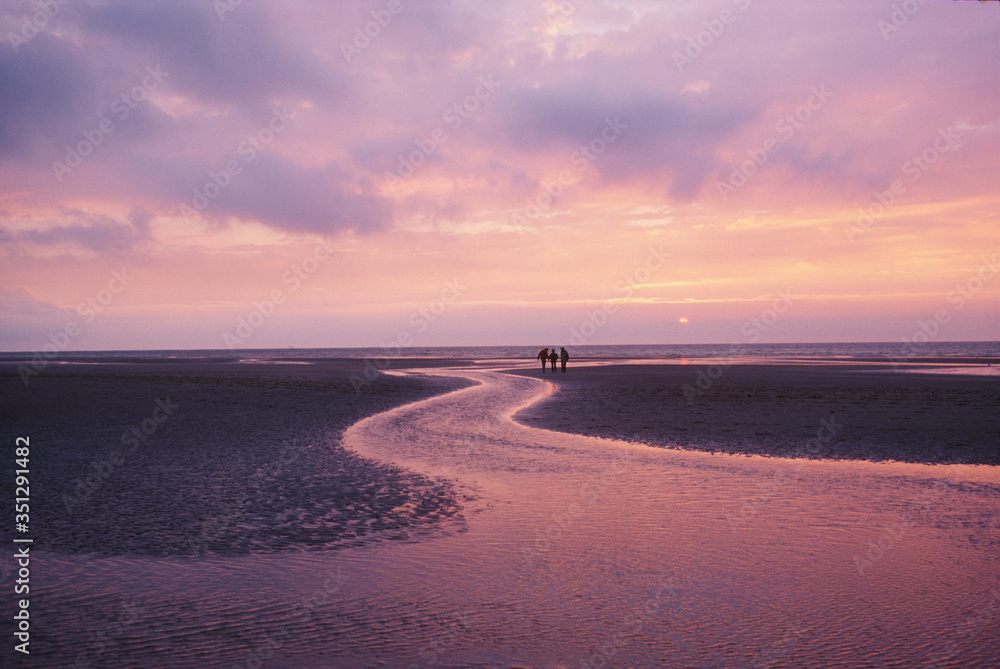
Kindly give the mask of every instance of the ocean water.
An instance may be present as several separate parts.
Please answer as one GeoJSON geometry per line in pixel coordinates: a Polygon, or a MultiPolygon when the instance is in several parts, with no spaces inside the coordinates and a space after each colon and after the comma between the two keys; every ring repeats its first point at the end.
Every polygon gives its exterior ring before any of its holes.
{"type": "MultiPolygon", "coordinates": [[[[753,358],[842,358],[847,359],[921,357],[941,358],[960,357],[1000,357],[1000,341],[964,342],[907,343],[899,342],[753,344],[601,345],[567,346],[576,361],[589,358],[646,359],[742,357],[753,358]]],[[[542,347],[565,345],[565,342],[544,342],[537,346],[488,346],[319,348],[253,349],[100,351],[64,352],[54,356],[55,360],[125,361],[130,360],[144,361],[177,359],[208,360],[303,360],[323,358],[369,359],[390,358],[533,359],[542,347]]],[[[38,357],[36,352],[0,353],[0,359],[23,360],[38,357]]]]}

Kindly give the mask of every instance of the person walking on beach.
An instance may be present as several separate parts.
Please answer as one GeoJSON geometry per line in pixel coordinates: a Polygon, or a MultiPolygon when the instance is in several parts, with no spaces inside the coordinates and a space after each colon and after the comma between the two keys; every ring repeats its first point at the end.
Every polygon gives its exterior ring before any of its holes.
{"type": "MultiPolygon", "coordinates": [[[[548,359],[548,348],[543,348],[536,357],[537,359],[541,360],[542,369],[542,373],[545,373],[546,362],[548,359]]],[[[555,371],[553,366],[553,372],[555,371]]]]}
{"type": "Polygon", "coordinates": [[[550,362],[550,368],[552,373],[556,373],[556,368],[557,362],[559,358],[559,355],[554,347],[553,347],[550,354],[549,358],[550,362]]]}
{"type": "Polygon", "coordinates": [[[569,355],[565,348],[566,347],[561,347],[560,352],[561,370],[562,374],[566,372],[566,366],[569,359],[569,355]]]}

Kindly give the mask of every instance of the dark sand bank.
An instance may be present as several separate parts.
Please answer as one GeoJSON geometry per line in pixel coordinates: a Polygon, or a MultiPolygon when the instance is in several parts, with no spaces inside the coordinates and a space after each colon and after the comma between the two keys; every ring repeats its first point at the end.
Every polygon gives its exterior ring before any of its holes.
{"type": "Polygon", "coordinates": [[[1000,465],[1000,378],[895,372],[889,366],[825,364],[793,365],[765,365],[741,364],[729,366],[706,388],[710,364],[673,365],[625,364],[593,367],[571,366],[567,373],[541,374],[539,369],[515,373],[545,378],[559,387],[552,396],[516,416],[525,424],[568,432],[700,450],[792,456],[807,455],[806,442],[819,434],[819,440],[809,443],[817,456],[827,458],[1000,465]],[[697,390],[700,374],[702,393],[684,392],[684,385],[697,390]],[[831,416],[835,433],[830,436],[831,416]]]}
{"type": "MultiPolygon", "coordinates": [[[[356,388],[365,361],[324,361],[306,365],[194,361],[136,361],[129,364],[51,364],[24,385],[14,364],[0,364],[0,402],[8,435],[31,437],[31,506],[37,546],[57,550],[114,554],[185,555],[349,546],[374,537],[404,538],[415,529],[458,514],[461,500],[449,485],[365,460],[339,446],[341,431],[365,416],[466,385],[464,380],[381,376],[356,388]]],[[[12,461],[4,462],[5,478],[13,480],[12,461]]]]}

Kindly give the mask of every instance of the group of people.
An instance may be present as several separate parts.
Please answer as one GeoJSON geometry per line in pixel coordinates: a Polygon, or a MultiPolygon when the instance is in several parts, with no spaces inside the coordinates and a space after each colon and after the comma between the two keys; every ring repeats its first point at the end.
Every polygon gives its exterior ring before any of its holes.
{"type": "Polygon", "coordinates": [[[536,357],[540,360],[542,365],[542,373],[544,373],[546,368],[546,362],[550,362],[551,370],[555,374],[557,362],[561,362],[561,371],[565,373],[567,363],[569,359],[569,355],[565,348],[561,347],[559,352],[553,347],[551,350],[547,348],[543,348],[536,357]]]}

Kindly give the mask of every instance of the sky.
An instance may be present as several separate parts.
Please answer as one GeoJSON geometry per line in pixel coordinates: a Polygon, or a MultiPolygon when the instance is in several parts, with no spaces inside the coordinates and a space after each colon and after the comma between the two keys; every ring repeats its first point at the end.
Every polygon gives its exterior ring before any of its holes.
{"type": "Polygon", "coordinates": [[[374,346],[634,344],[1000,340],[1000,2],[735,0],[503,2],[380,0],[369,2],[216,0],[162,1],[0,0],[0,351],[374,346]]]}

